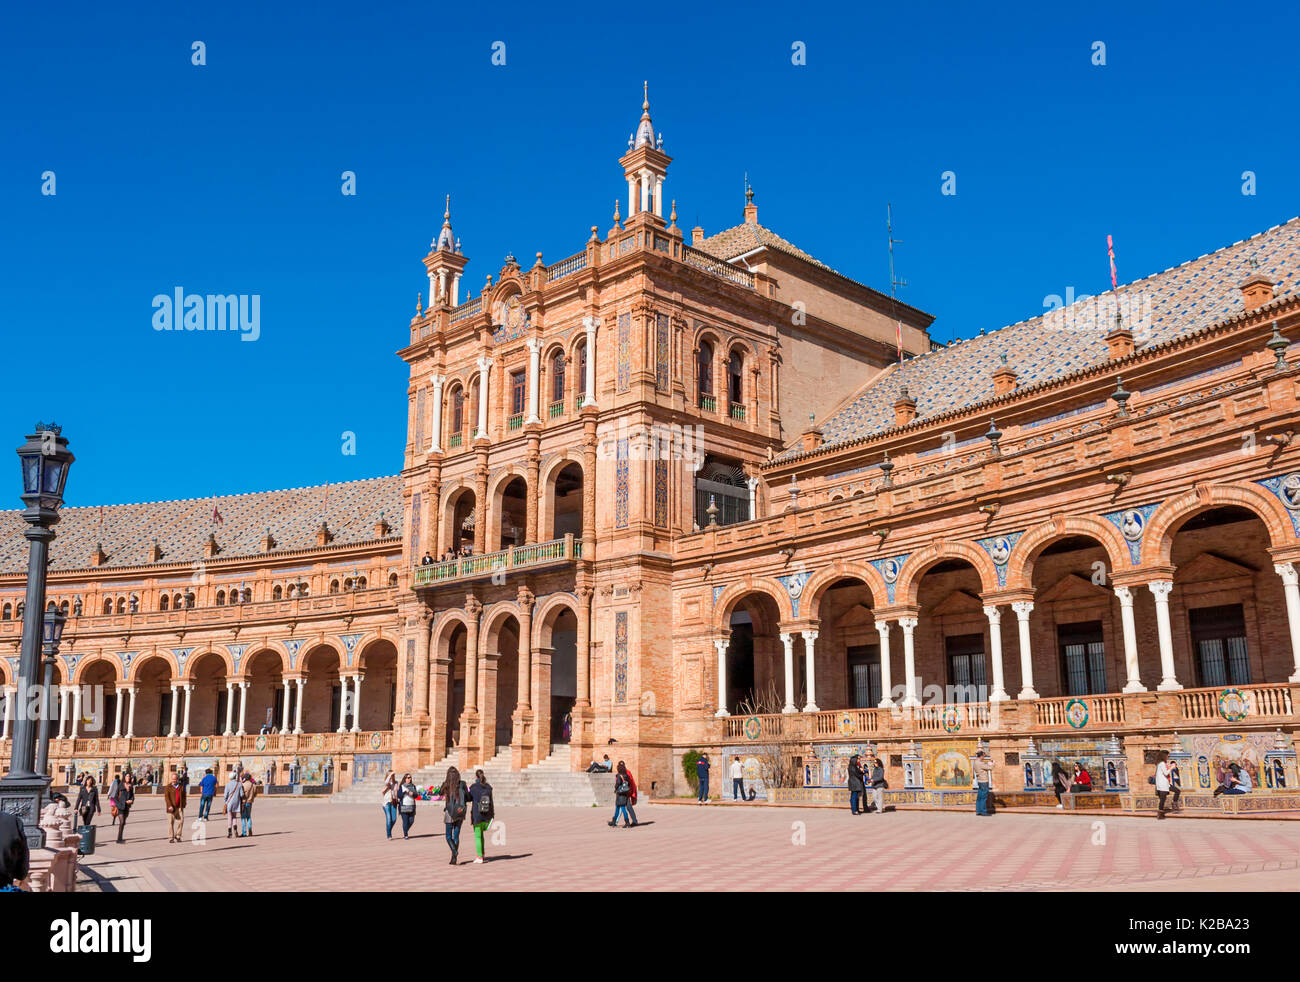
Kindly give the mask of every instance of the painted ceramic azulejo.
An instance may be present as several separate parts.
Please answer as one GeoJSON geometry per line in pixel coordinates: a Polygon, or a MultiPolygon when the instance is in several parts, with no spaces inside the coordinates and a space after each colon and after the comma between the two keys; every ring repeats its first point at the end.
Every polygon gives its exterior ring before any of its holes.
{"type": "Polygon", "coordinates": [[[1129,549],[1131,561],[1136,565],[1140,560],[1142,540],[1148,520],[1160,503],[1157,502],[1105,514],[1104,517],[1119,529],[1129,549]]]}
{"type": "Polygon", "coordinates": [[[1011,552],[1019,538],[1023,535],[1023,531],[1018,531],[1013,533],[989,537],[984,539],[977,540],[977,544],[988,554],[994,563],[999,587],[1006,587],[1007,566],[1011,552]]]}
{"type": "Polygon", "coordinates": [[[296,669],[296,660],[303,643],[301,639],[281,639],[280,643],[284,645],[289,655],[291,670],[296,669]]]}
{"type": "Polygon", "coordinates": [[[871,564],[881,575],[886,585],[887,598],[890,603],[895,602],[895,587],[903,564],[910,553],[883,559],[872,560],[871,564]]]}
{"type": "Polygon", "coordinates": [[[356,648],[363,635],[359,633],[357,634],[341,635],[340,639],[345,648],[346,667],[351,668],[353,664],[353,661],[356,648]]]}
{"type": "Polygon", "coordinates": [[[189,656],[194,649],[192,646],[187,648],[172,648],[173,653],[176,658],[179,671],[180,674],[184,675],[185,665],[189,656]]]}
{"type": "Polygon", "coordinates": [[[786,590],[791,604],[792,616],[798,618],[800,603],[804,587],[810,576],[809,572],[805,570],[800,571],[777,578],[786,590]]]}
{"type": "Polygon", "coordinates": [[[1291,521],[1294,535],[1300,536],[1300,472],[1294,472],[1289,474],[1276,476],[1262,480],[1257,483],[1276,496],[1286,509],[1291,521]]]}
{"type": "Polygon", "coordinates": [[[240,644],[227,644],[226,647],[232,659],[233,669],[236,674],[239,672],[241,660],[248,646],[240,644]]]}

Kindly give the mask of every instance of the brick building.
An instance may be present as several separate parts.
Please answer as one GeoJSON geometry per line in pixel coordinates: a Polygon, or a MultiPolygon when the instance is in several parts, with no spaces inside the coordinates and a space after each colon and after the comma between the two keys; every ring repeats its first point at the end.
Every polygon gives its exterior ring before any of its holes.
{"type": "MultiPolygon", "coordinates": [[[[930,316],[838,273],[760,223],[751,190],[738,225],[713,234],[678,229],[665,152],[646,105],[620,162],[626,183],[609,228],[559,263],[506,261],[471,297],[449,201],[425,262],[428,282],[399,355],[411,366],[402,474],[335,486],[181,502],[65,509],[52,552],[50,596],[72,614],[55,676],[66,695],[53,766],[255,762],[282,781],[331,776],[341,785],[381,768],[413,769],[451,759],[520,769],[559,752],[575,770],[612,749],[658,794],[682,790],[681,755],[693,749],[743,757],[753,777],[794,774],[805,795],[834,794],[849,751],[867,747],[887,758],[892,786],[916,792],[969,789],[969,758],[978,744],[993,750],[1001,787],[1036,789],[1049,759],[1086,759],[1117,790],[1161,748],[1183,753],[1200,779],[1236,752],[1278,802],[1296,785],[1293,704],[1300,681],[1300,462],[1296,442],[1300,219],[1091,300],[943,347],[929,340],[930,316]],[[99,685],[109,696],[98,715],[77,704],[99,685]]],[[[0,537],[0,674],[14,688],[25,555],[16,512],[2,514],[0,537]]]]}

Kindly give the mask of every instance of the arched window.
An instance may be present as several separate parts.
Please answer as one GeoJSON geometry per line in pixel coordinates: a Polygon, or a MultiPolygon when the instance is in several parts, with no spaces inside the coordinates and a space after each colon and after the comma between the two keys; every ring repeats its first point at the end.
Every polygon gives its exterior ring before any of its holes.
{"type": "Polygon", "coordinates": [[[343,590],[346,592],[353,590],[353,582],[352,578],[345,578],[343,585],[343,590]]]}
{"type": "Polygon", "coordinates": [[[552,357],[550,366],[552,415],[558,415],[558,412],[562,412],[565,395],[565,359],[562,351],[556,351],[552,357]],[[558,403],[559,411],[555,408],[558,403]]]}
{"type": "Polygon", "coordinates": [[[357,589],[362,590],[367,589],[367,577],[359,577],[357,584],[357,589]]]}
{"type": "Polygon", "coordinates": [[[7,603],[3,605],[2,615],[0,613],[0,619],[7,620],[12,619],[12,605],[7,603]]]}
{"type": "Polygon", "coordinates": [[[217,592],[216,597],[216,606],[225,606],[225,601],[226,595],[224,590],[217,592]]]}
{"type": "Polygon", "coordinates": [[[588,369],[588,351],[585,340],[578,345],[578,375],[576,386],[579,397],[575,400],[578,406],[582,405],[587,393],[585,389],[588,369]]]}
{"type": "Polygon", "coordinates": [[[335,594],[339,593],[340,586],[339,581],[336,579],[330,582],[329,591],[330,594],[335,594]]]}
{"type": "Polygon", "coordinates": [[[715,408],[714,396],[713,375],[714,348],[710,342],[704,340],[700,345],[697,356],[697,370],[699,405],[703,408],[711,410],[715,408]]]}
{"type": "Polygon", "coordinates": [[[451,396],[451,416],[449,428],[449,435],[459,435],[463,433],[464,426],[465,394],[463,387],[458,384],[453,390],[451,396]]]}
{"type": "Polygon", "coordinates": [[[190,592],[185,594],[184,599],[184,605],[186,609],[191,609],[195,606],[196,596],[194,593],[190,592]]]}
{"type": "Polygon", "coordinates": [[[272,594],[272,600],[277,601],[282,599],[283,595],[282,587],[278,585],[273,587],[272,594]]]}
{"type": "Polygon", "coordinates": [[[168,611],[170,602],[168,594],[164,594],[160,597],[159,606],[159,611],[168,611]]]}
{"type": "Polygon", "coordinates": [[[110,616],[113,612],[113,598],[105,598],[103,605],[103,613],[110,616]]]}
{"type": "Polygon", "coordinates": [[[65,600],[60,603],[60,611],[66,616],[69,611],[69,602],[65,600]]]}
{"type": "Polygon", "coordinates": [[[125,614],[127,605],[125,597],[119,597],[117,600],[117,608],[116,610],[117,614],[125,614]]]}
{"type": "Polygon", "coordinates": [[[308,597],[310,594],[309,584],[305,583],[298,584],[298,597],[308,597]]]}
{"type": "Polygon", "coordinates": [[[738,351],[732,351],[728,361],[728,398],[731,406],[743,406],[743,378],[744,360],[742,354],[738,351]]]}
{"type": "Polygon", "coordinates": [[[391,587],[396,587],[398,584],[398,577],[396,573],[389,573],[388,584],[391,587]]]}

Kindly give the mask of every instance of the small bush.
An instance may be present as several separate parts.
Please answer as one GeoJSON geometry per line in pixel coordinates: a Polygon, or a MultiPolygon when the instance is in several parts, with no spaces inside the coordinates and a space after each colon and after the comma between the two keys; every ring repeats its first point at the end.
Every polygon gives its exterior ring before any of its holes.
{"type": "Polygon", "coordinates": [[[698,793],[698,775],[696,767],[697,763],[702,755],[699,751],[692,749],[686,752],[682,758],[683,771],[689,785],[694,793],[698,793]]]}

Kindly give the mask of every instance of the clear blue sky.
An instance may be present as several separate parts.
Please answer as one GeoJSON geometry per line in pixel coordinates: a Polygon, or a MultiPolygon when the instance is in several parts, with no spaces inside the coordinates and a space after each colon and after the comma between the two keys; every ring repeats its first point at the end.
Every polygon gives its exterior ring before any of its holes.
{"type": "MultiPolygon", "coordinates": [[[[58,419],[78,458],[69,486],[70,505],[155,500],[334,482],[398,471],[404,439],[406,367],[393,353],[406,343],[417,291],[428,291],[421,263],[450,191],[473,294],[511,251],[527,266],[539,249],[549,263],[579,251],[593,223],[604,233],[624,186],[617,161],[639,117],[642,79],[649,79],[652,115],[674,160],[666,188],[686,229],[698,221],[710,233],[741,221],[743,173],[752,179],[762,222],[851,277],[888,290],[885,202],[893,201],[903,299],[936,315],[935,338],[967,336],[1041,313],[1046,294],[1097,293],[1108,287],[1105,235],[1115,235],[1121,281],[1136,279],[1240,239],[1300,213],[1300,136],[1291,122],[1295,69],[1277,41],[1295,36],[1300,17],[1286,4],[1247,7],[1089,3],[1072,12],[1049,5],[887,4],[824,13],[807,4],[755,5],[702,15],[706,5],[566,5],[160,4],[9,5],[0,28],[0,193],[3,197],[0,296],[8,358],[0,403],[0,431],[14,448],[36,419],[58,419]],[[261,294],[261,338],[153,331],[151,298],[179,287],[189,292],[261,294]],[[342,171],[357,173],[357,196],[340,194],[342,171]],[[955,171],[957,195],[940,195],[941,172],[955,171]],[[1257,195],[1241,194],[1243,170],[1257,173],[1257,195]],[[190,64],[193,41],[206,43],[206,67],[190,64]],[[56,173],[56,196],[41,195],[42,172],[56,173]],[[343,430],[357,434],[356,456],[341,453],[343,430]],[[506,66],[491,64],[493,41],[506,42],[506,66]],[[793,42],[806,43],[807,65],[791,65],[793,42]],[[1096,40],[1106,42],[1106,66],[1090,64],[1096,40]]],[[[0,507],[18,507],[16,464],[0,471],[14,488],[0,507]]]]}

